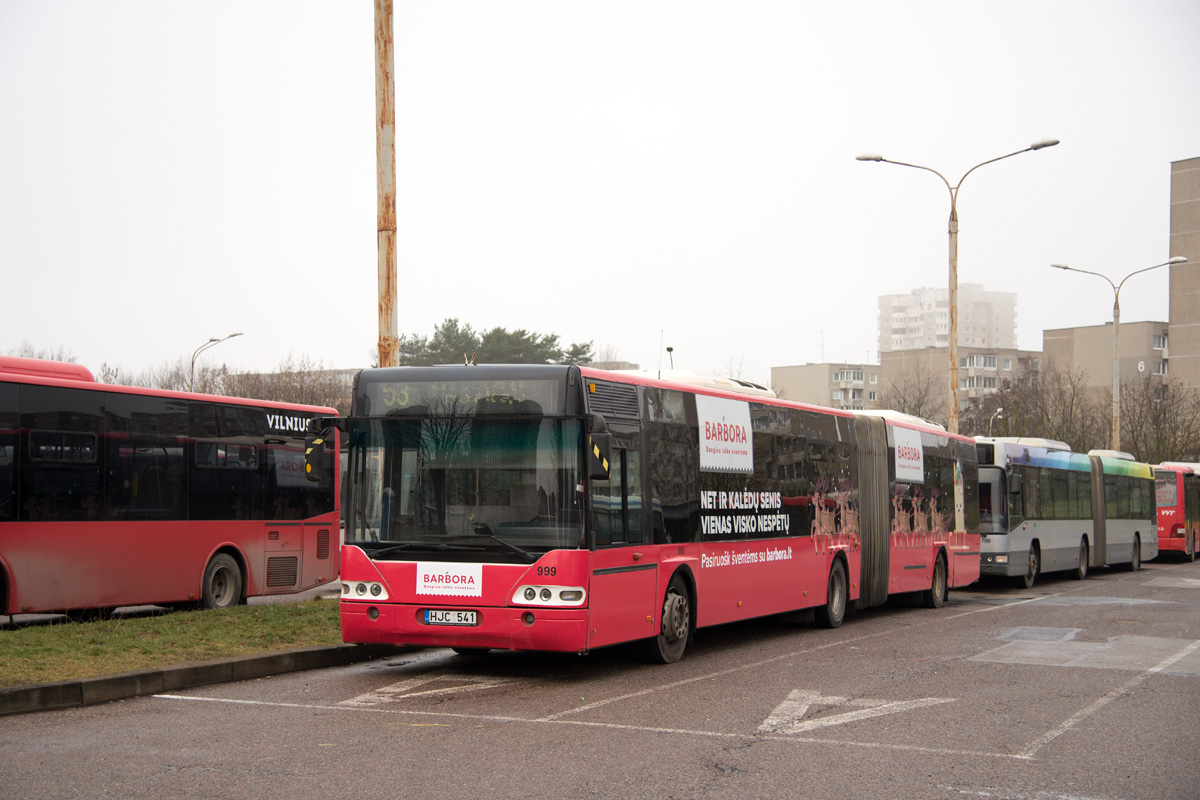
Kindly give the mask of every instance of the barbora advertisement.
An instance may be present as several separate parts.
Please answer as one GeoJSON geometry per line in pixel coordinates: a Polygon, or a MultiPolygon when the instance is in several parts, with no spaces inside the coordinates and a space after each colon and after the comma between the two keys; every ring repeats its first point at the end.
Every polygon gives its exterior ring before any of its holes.
{"type": "Polygon", "coordinates": [[[896,426],[891,428],[894,434],[895,450],[895,477],[898,482],[915,483],[924,483],[924,467],[923,450],[920,432],[896,426]]]}
{"type": "Polygon", "coordinates": [[[440,562],[417,562],[416,593],[427,595],[441,595],[463,597],[482,597],[482,564],[459,564],[440,562]]]}
{"type": "Polygon", "coordinates": [[[696,403],[699,427],[700,471],[752,475],[754,471],[753,448],[749,403],[697,394],[696,403]]]}
{"type": "Polygon", "coordinates": [[[702,536],[739,537],[760,538],[772,535],[784,536],[790,534],[790,517],[782,508],[782,498],[780,492],[724,491],[701,491],[700,496],[701,513],[700,518],[702,536]]]}

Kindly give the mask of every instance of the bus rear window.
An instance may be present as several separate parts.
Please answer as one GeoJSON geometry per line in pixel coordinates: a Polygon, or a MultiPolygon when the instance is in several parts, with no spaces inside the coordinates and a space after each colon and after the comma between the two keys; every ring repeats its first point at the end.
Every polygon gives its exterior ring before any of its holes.
{"type": "Polygon", "coordinates": [[[1173,507],[1177,505],[1177,481],[1175,473],[1159,473],[1155,479],[1155,484],[1156,502],[1159,507],[1173,507]]]}

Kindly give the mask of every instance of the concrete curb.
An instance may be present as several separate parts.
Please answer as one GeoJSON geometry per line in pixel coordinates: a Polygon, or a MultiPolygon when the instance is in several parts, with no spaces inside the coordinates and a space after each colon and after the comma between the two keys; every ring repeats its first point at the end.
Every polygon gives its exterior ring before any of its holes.
{"type": "Polygon", "coordinates": [[[379,645],[337,645],[242,657],[229,660],[198,662],[153,670],[144,670],[72,681],[0,689],[0,716],[47,710],[74,708],[204,685],[256,678],[302,670],[339,666],[393,656],[409,649],[401,646],[379,645]]]}

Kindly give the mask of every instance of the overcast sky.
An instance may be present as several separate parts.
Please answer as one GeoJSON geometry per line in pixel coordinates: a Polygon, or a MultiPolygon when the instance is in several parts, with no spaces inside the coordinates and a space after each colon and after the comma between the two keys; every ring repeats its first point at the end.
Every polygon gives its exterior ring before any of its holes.
{"type": "MultiPolygon", "coordinates": [[[[1054,261],[1120,277],[1168,258],[1170,162],[1200,156],[1200,4],[1192,0],[1121,2],[595,2],[397,2],[395,6],[399,331],[427,336],[449,316],[482,331],[498,326],[553,333],[654,369],[673,346],[675,366],[769,382],[770,367],[824,361],[877,361],[877,296],[947,285],[948,191],[930,172],[854,160],[865,150],[939,170],[954,183],[973,166],[1048,136],[1062,144],[981,167],[960,191],[960,281],[1018,294],[1019,346],[1040,350],[1042,330],[1111,321],[1112,289],[1098,278],[1049,269],[1054,261]]],[[[290,354],[340,368],[366,367],[377,342],[373,4],[358,1],[67,2],[0,0],[0,351],[64,348],[96,372],[103,362],[131,373],[183,357],[210,338],[243,332],[202,358],[244,369],[270,369],[290,354]]],[[[1120,294],[1123,321],[1168,318],[1166,268],[1132,279],[1120,294]]]]}

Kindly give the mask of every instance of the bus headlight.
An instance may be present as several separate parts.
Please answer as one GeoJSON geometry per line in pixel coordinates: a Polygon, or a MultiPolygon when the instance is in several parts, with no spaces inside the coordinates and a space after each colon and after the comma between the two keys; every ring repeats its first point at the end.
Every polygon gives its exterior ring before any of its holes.
{"type": "Polygon", "coordinates": [[[358,599],[387,600],[389,596],[386,587],[380,582],[365,582],[347,583],[342,583],[341,599],[360,600],[358,599]]]}
{"type": "Polygon", "coordinates": [[[584,604],[586,593],[582,587],[573,587],[530,585],[523,585],[516,588],[510,601],[515,605],[535,605],[543,607],[578,607],[584,604]]]}

